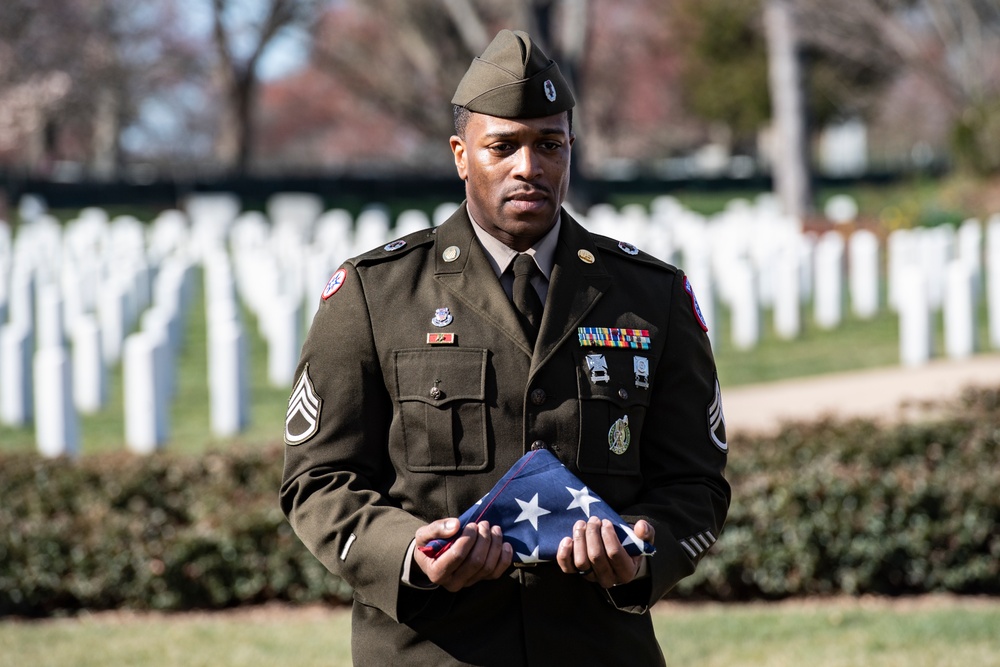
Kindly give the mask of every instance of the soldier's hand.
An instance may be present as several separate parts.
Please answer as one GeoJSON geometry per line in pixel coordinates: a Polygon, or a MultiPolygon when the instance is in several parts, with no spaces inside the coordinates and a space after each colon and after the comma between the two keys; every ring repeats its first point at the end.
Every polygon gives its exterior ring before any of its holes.
{"type": "MultiPolygon", "coordinates": [[[[609,521],[591,517],[588,522],[579,521],[574,525],[572,537],[563,538],[557,552],[557,562],[561,570],[568,574],[582,575],[589,581],[596,582],[605,589],[631,582],[638,574],[643,556],[630,556],[621,544],[613,524],[609,521]]],[[[650,523],[640,519],[634,526],[635,535],[640,539],[652,544],[656,533],[650,523]]]]}
{"type": "Polygon", "coordinates": [[[498,579],[510,566],[513,559],[513,551],[509,544],[503,542],[501,529],[486,522],[468,524],[459,536],[444,553],[432,558],[422,553],[419,548],[434,539],[452,537],[458,531],[459,523],[458,519],[446,519],[433,522],[418,529],[415,535],[417,549],[413,552],[415,561],[431,582],[441,586],[450,591],[455,592],[483,580],[498,579]]]}

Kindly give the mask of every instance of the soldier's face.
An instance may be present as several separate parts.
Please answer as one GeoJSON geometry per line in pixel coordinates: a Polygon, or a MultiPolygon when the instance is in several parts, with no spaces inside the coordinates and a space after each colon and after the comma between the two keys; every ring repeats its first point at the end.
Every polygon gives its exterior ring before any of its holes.
{"type": "Polygon", "coordinates": [[[487,232],[517,251],[525,251],[553,227],[568,189],[571,147],[575,139],[569,130],[566,112],[536,119],[504,119],[477,113],[471,113],[464,137],[451,136],[451,146],[459,175],[466,183],[466,194],[471,215],[487,232]]]}

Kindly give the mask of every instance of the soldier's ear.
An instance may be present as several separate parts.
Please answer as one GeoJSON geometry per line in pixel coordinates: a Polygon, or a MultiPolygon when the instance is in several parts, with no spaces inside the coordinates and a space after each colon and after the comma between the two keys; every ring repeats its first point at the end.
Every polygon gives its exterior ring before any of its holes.
{"type": "Polygon", "coordinates": [[[450,139],[450,145],[454,158],[457,172],[461,180],[468,181],[467,158],[465,141],[457,135],[453,135],[450,139]]]}

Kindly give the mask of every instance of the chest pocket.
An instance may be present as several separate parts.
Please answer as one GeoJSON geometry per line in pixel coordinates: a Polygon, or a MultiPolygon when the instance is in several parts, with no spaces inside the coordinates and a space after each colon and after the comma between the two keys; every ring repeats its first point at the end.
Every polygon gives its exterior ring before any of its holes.
{"type": "Polygon", "coordinates": [[[639,475],[642,431],[653,380],[651,376],[652,358],[636,350],[605,348],[582,349],[577,362],[580,405],[580,442],[577,465],[582,472],[617,475],[639,475]]]}
{"type": "Polygon", "coordinates": [[[465,471],[484,470],[488,462],[487,452],[485,390],[487,351],[483,349],[415,349],[396,351],[395,356],[395,380],[404,438],[407,470],[418,472],[465,471]]]}

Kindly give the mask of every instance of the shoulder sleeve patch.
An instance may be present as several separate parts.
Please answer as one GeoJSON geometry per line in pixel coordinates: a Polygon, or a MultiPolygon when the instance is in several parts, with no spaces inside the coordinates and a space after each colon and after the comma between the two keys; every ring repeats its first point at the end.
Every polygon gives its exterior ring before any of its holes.
{"type": "Polygon", "coordinates": [[[346,280],[347,272],[345,268],[339,268],[333,275],[328,282],[323,291],[321,296],[323,300],[327,300],[337,292],[346,280]]]}
{"type": "Polygon", "coordinates": [[[306,364],[291,394],[286,414],[284,440],[287,445],[298,445],[305,442],[318,432],[322,405],[322,400],[316,392],[310,377],[308,364],[306,364]]]}
{"type": "Polygon", "coordinates": [[[699,325],[703,331],[707,333],[708,329],[708,326],[689,280],[685,275],[683,281],[684,290],[689,296],[693,313],[699,325]]]}

